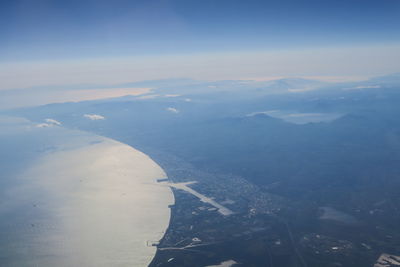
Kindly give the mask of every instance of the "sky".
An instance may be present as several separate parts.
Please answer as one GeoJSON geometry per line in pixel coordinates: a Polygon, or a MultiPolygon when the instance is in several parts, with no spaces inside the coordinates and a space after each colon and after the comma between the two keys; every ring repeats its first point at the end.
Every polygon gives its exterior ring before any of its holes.
{"type": "Polygon", "coordinates": [[[67,1],[45,0],[1,0],[0,8],[0,90],[23,88],[80,84],[114,84],[144,80],[172,78],[189,78],[215,80],[222,79],[256,79],[277,76],[375,76],[400,71],[400,0],[394,0],[255,0],[107,0],[71,0],[67,1]]]}

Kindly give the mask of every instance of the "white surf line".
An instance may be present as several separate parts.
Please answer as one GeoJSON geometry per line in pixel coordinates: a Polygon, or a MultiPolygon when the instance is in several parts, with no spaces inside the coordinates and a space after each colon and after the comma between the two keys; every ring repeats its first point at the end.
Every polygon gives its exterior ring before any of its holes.
{"type": "Polygon", "coordinates": [[[192,182],[178,183],[166,183],[168,186],[173,187],[177,189],[183,190],[195,196],[200,199],[201,202],[207,203],[217,208],[219,213],[225,216],[232,215],[234,212],[218,203],[212,199],[201,194],[189,187],[188,186],[188,185],[198,183],[195,181],[190,181],[192,182]]]}

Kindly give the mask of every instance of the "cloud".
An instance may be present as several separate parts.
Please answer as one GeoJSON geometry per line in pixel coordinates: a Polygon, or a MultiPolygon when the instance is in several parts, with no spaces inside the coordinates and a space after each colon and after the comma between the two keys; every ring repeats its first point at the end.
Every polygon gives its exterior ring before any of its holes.
{"type": "Polygon", "coordinates": [[[184,101],[187,102],[191,102],[193,100],[189,98],[185,98],[184,101]]]}
{"type": "Polygon", "coordinates": [[[271,116],[271,114],[279,112],[279,110],[271,110],[267,111],[254,112],[247,114],[246,117],[251,117],[259,115],[267,115],[271,116]]]}
{"type": "Polygon", "coordinates": [[[53,125],[52,124],[44,123],[39,123],[41,124],[37,124],[36,127],[39,128],[43,128],[52,127],[53,125]]]}
{"type": "Polygon", "coordinates": [[[48,118],[49,119],[45,119],[45,122],[49,124],[60,126],[62,125],[62,123],[54,119],[48,118]]]}
{"type": "Polygon", "coordinates": [[[377,85],[361,85],[363,86],[359,86],[348,88],[344,88],[341,90],[356,90],[371,89],[378,89],[382,87],[383,86],[377,85]]]}
{"type": "Polygon", "coordinates": [[[147,95],[143,95],[136,98],[139,99],[153,99],[161,96],[158,94],[149,94],[147,95]]]}
{"type": "Polygon", "coordinates": [[[178,94],[167,94],[165,95],[164,96],[164,97],[169,98],[178,97],[182,95],[178,94]]]}
{"type": "Polygon", "coordinates": [[[44,128],[56,126],[61,126],[62,124],[62,123],[54,119],[48,118],[46,120],[45,118],[45,123],[42,123],[36,124],[37,129],[38,128],[44,128]]]}
{"type": "Polygon", "coordinates": [[[104,120],[105,118],[106,117],[96,114],[85,114],[82,116],[91,120],[104,120]]]}
{"type": "Polygon", "coordinates": [[[315,89],[317,88],[305,88],[301,89],[288,89],[288,92],[293,93],[298,93],[307,92],[315,89]]]}
{"type": "Polygon", "coordinates": [[[320,116],[324,116],[327,114],[317,113],[296,113],[292,114],[288,114],[287,117],[308,117],[312,116],[316,117],[320,116]]]}
{"type": "Polygon", "coordinates": [[[177,109],[172,107],[168,107],[166,110],[171,112],[174,113],[178,113],[181,112],[177,109]]]}

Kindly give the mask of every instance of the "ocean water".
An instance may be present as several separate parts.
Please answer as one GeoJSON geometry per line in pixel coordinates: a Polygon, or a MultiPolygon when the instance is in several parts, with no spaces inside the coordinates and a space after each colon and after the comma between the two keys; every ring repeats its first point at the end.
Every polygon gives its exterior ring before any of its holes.
{"type": "Polygon", "coordinates": [[[170,188],[157,184],[157,179],[166,178],[164,171],[146,155],[131,147],[113,140],[85,133],[66,130],[56,126],[51,129],[36,129],[27,127],[26,135],[39,135],[47,138],[37,138],[29,163],[26,168],[15,170],[14,175],[0,176],[3,180],[12,179],[0,193],[0,266],[147,266],[155,255],[156,247],[151,246],[162,238],[170,220],[170,210],[168,206],[175,202],[170,188]]]}

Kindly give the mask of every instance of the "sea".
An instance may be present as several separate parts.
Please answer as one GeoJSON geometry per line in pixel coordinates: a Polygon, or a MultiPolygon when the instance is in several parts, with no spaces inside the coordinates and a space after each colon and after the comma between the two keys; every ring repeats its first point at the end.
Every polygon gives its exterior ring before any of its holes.
{"type": "Polygon", "coordinates": [[[56,124],[36,124],[20,119],[0,118],[0,168],[4,170],[0,175],[0,266],[147,266],[155,256],[157,242],[162,238],[169,224],[170,218],[170,205],[174,205],[174,198],[170,187],[157,183],[157,179],[167,179],[166,173],[150,157],[132,147],[108,138],[80,131],[70,130],[56,124]]]}

